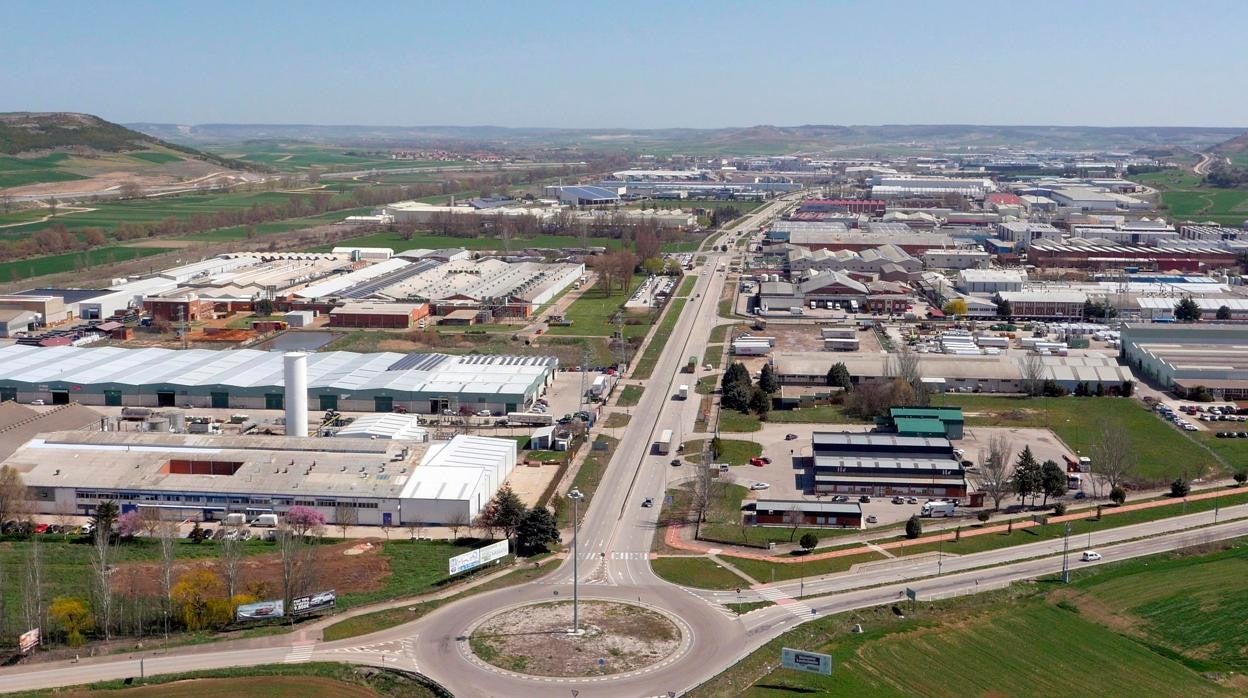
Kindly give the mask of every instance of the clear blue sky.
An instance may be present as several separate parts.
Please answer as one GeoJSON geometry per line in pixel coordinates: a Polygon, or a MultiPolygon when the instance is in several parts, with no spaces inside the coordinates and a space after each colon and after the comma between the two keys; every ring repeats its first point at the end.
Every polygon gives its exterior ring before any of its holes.
{"type": "Polygon", "coordinates": [[[734,2],[685,0],[602,2],[480,1],[438,2],[44,2],[8,0],[0,14],[0,111],[84,111],[116,121],[413,125],[430,124],[577,127],[707,127],[752,125],[926,123],[1248,126],[1248,0],[1178,2],[1092,0],[1035,2],[929,0],[922,2],[734,2]]]}

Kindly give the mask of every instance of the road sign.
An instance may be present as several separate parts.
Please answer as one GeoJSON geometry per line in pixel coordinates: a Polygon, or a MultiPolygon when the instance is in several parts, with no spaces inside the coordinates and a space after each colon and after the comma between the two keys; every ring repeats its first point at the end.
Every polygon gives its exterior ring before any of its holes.
{"type": "Polygon", "coordinates": [[[597,664],[600,668],[605,666],[606,662],[605,658],[598,658],[597,660],[597,664]]]}
{"type": "Polygon", "coordinates": [[[832,659],[830,655],[803,651],[789,648],[782,648],[781,667],[802,671],[827,675],[832,674],[832,659]]]}
{"type": "Polygon", "coordinates": [[[905,590],[905,594],[908,599],[912,601],[917,601],[917,592],[915,589],[907,587],[905,590]]]}

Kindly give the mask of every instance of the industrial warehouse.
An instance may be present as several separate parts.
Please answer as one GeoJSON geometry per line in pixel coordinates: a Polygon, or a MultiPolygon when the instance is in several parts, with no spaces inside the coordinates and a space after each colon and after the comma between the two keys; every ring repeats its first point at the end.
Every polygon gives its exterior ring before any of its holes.
{"type": "Polygon", "coordinates": [[[4,462],[21,474],[38,514],[90,515],[101,502],[112,501],[124,511],[150,508],[176,519],[223,520],[227,514],[240,513],[250,521],[263,514],[282,514],[293,506],[312,507],[325,516],[327,522],[369,525],[442,524],[473,520],[516,465],[516,446],[513,440],[459,435],[444,443],[345,438],[198,435],[77,431],[45,433],[27,442],[4,462]]]}
{"type": "MultiPolygon", "coordinates": [[[[0,400],[116,406],[282,409],[284,405],[283,354],[256,350],[235,351],[99,348],[12,345],[0,348],[0,400]]],[[[551,382],[559,361],[553,357],[378,353],[324,352],[304,355],[307,366],[306,389],[308,404],[320,409],[386,412],[402,409],[412,413],[436,414],[465,407],[496,412],[514,412],[532,404],[551,382]]]]}

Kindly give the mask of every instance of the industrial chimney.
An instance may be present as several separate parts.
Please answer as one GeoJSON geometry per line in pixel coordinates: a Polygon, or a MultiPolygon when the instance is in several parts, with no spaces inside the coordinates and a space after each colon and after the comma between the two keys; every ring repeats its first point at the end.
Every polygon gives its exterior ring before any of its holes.
{"type": "Polygon", "coordinates": [[[284,397],[286,432],[288,436],[306,437],[308,433],[307,380],[307,352],[289,352],[284,354],[284,381],[285,393],[284,397]]]}

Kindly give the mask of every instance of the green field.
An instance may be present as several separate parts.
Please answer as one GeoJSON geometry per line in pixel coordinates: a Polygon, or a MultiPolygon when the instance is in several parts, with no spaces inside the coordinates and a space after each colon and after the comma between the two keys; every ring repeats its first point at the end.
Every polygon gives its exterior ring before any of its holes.
{"type": "Polygon", "coordinates": [[[652,568],[658,576],[672,583],[699,588],[725,590],[745,586],[747,581],[710,559],[703,557],[661,557],[651,561],[652,568]]]}
{"type": "Polygon", "coordinates": [[[781,635],[690,694],[699,697],[736,695],[757,696],[1004,696],[1233,695],[1244,670],[1244,627],[1248,620],[1248,604],[1240,591],[1248,564],[1248,546],[1241,540],[1232,549],[1201,556],[1164,554],[1078,572],[1069,588],[1047,581],[948,601],[901,605],[905,618],[896,617],[887,605],[818,619],[781,635]],[[829,677],[778,668],[776,659],[782,646],[833,654],[835,672],[829,677]],[[848,631],[855,622],[864,626],[861,635],[848,631]],[[1207,673],[1228,671],[1240,672],[1238,676],[1207,673]]]}
{"type": "Polygon", "coordinates": [[[129,157],[153,164],[164,164],[179,161],[183,159],[170,153],[155,151],[141,151],[137,152],[132,152],[125,154],[129,157]]]}
{"type": "Polygon", "coordinates": [[[862,423],[863,421],[846,414],[844,406],[840,405],[825,405],[812,407],[787,410],[773,410],[768,413],[767,421],[773,423],[862,423]]]}
{"type": "Polygon", "coordinates": [[[762,427],[760,420],[755,416],[751,414],[746,414],[730,409],[722,409],[719,415],[719,429],[723,432],[732,432],[741,433],[759,431],[762,427]]]}
{"type": "MultiPolygon", "coordinates": [[[[637,273],[630,280],[628,289],[624,290],[615,289],[612,295],[606,297],[602,293],[603,286],[597,283],[587,289],[566,308],[564,316],[573,322],[570,326],[551,326],[547,332],[551,335],[567,335],[609,337],[617,330],[612,320],[617,312],[622,312],[625,321],[631,317],[641,318],[642,314],[636,314],[621,310],[621,306],[629,299],[631,291],[647,276],[637,273]]],[[[620,330],[625,338],[643,338],[649,330],[650,324],[627,324],[622,321],[620,330]]]]}
{"type": "Polygon", "coordinates": [[[945,394],[936,396],[931,403],[937,406],[961,406],[966,414],[966,426],[1027,427],[1050,428],[1071,448],[1085,455],[1091,454],[1093,445],[1100,440],[1100,424],[1109,421],[1120,425],[1129,433],[1132,454],[1137,464],[1138,478],[1144,481],[1163,482],[1185,473],[1191,476],[1210,470],[1224,469],[1213,456],[1177,430],[1170,427],[1132,399],[1091,397],[1027,398],[945,394]]]}
{"type": "Polygon", "coordinates": [[[9,281],[83,269],[99,265],[138,259],[170,251],[171,248],[110,246],[86,251],[24,259],[0,263],[0,280],[9,281]]]}
{"type": "Polygon", "coordinates": [[[617,400],[617,406],[622,407],[631,407],[637,405],[644,391],[644,386],[628,385],[623,387],[617,400]]]}
{"type": "Polygon", "coordinates": [[[674,298],[669,302],[667,310],[640,359],[636,363],[631,377],[639,379],[649,379],[655,367],[660,356],[666,348],[667,341],[670,337],[677,321],[687,302],[685,298],[674,298]]]}
{"type": "MultiPolygon", "coordinates": [[[[731,465],[738,466],[748,464],[751,458],[761,456],[762,452],[762,446],[756,442],[741,440],[720,438],[718,442],[718,454],[714,462],[725,462],[731,465]]],[[[744,496],[744,489],[738,498],[738,503],[744,496]]]]}
{"type": "Polygon", "coordinates": [[[252,163],[269,166],[282,171],[304,171],[312,167],[318,167],[335,170],[372,169],[393,169],[460,165],[467,163],[451,161],[392,160],[387,153],[363,153],[344,148],[273,142],[250,142],[246,143],[206,147],[201,149],[223,157],[229,157],[252,163]]]}
{"type": "Polygon", "coordinates": [[[1133,179],[1161,190],[1160,200],[1163,206],[1173,218],[1215,222],[1224,225],[1238,225],[1248,218],[1248,190],[1220,189],[1202,186],[1199,177],[1186,170],[1169,170],[1161,172],[1139,175],[1133,179]]]}
{"type": "Polygon", "coordinates": [[[68,159],[68,155],[59,152],[36,158],[19,158],[0,155],[0,188],[15,187],[32,184],[79,180],[86,179],[85,177],[59,169],[59,164],[68,159]]]}

